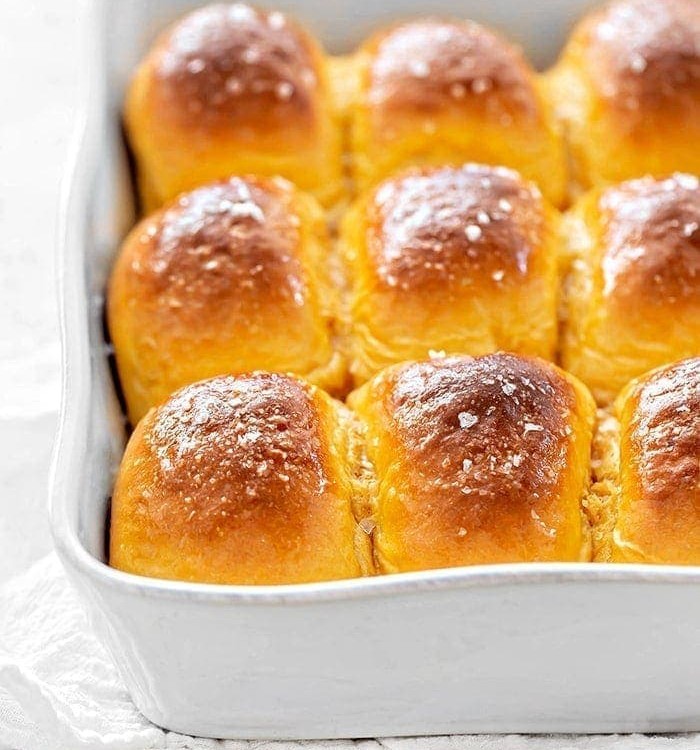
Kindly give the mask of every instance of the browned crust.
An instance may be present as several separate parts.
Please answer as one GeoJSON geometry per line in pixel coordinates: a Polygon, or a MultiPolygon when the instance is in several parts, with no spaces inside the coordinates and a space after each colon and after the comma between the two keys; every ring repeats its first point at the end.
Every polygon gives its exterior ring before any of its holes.
{"type": "Polygon", "coordinates": [[[663,180],[648,178],[630,181],[603,191],[599,202],[602,218],[605,250],[602,259],[604,293],[617,302],[635,307],[642,299],[646,305],[667,307],[671,305],[697,305],[700,297],[700,183],[695,176],[677,174],[663,180]]]}
{"type": "Polygon", "coordinates": [[[624,403],[621,451],[621,474],[623,494],[632,499],[657,521],[658,529],[677,535],[679,542],[683,537],[682,525],[694,529],[700,518],[700,358],[696,357],[661,369],[639,383],[624,403]]]}
{"type": "Polygon", "coordinates": [[[386,409],[393,419],[396,438],[406,452],[405,461],[411,466],[415,496],[435,495],[433,512],[441,515],[445,528],[494,529],[512,517],[522,517],[522,508],[531,509],[542,516],[554,517],[558,485],[565,474],[572,431],[571,412],[577,408],[576,395],[570,383],[562,378],[554,367],[540,360],[498,353],[478,358],[454,357],[412,364],[399,369],[386,394],[386,409]]]}
{"type": "Polygon", "coordinates": [[[146,418],[140,437],[140,451],[145,468],[152,473],[144,483],[140,513],[170,539],[193,538],[203,540],[246,531],[268,536],[274,546],[295,543],[309,521],[308,514],[315,504],[324,503],[324,495],[334,491],[328,457],[309,387],[298,380],[275,374],[258,373],[248,376],[224,376],[197,383],[182,389],[146,418]]]}
{"type": "Polygon", "coordinates": [[[237,177],[204,186],[182,196],[165,209],[146,219],[138,226],[125,246],[126,254],[125,278],[138,292],[138,297],[149,301],[158,311],[159,319],[166,324],[169,319],[176,326],[196,326],[199,330],[205,320],[214,325],[218,317],[230,320],[232,307],[247,315],[261,304],[275,310],[303,305],[305,298],[305,276],[299,257],[299,218],[294,211],[292,186],[286,182],[247,177],[237,177]]]}
{"type": "Polygon", "coordinates": [[[609,106],[632,115],[638,112],[663,111],[673,107],[676,112],[700,99],[700,4],[695,0],[619,0],[608,5],[584,21],[578,35],[585,45],[587,62],[594,84],[609,106]]]}
{"type": "Polygon", "coordinates": [[[319,70],[321,52],[309,35],[280,12],[263,12],[243,3],[210,5],[188,14],[162,36],[150,57],[155,84],[152,92],[155,106],[167,117],[188,128],[252,128],[257,131],[282,127],[291,120],[313,124],[316,118],[316,102],[321,81],[319,70]]]}
{"type": "Polygon", "coordinates": [[[474,22],[428,18],[401,23],[369,40],[364,48],[373,53],[368,84],[368,100],[374,108],[390,111],[417,111],[423,114],[449,108],[482,108],[499,119],[505,114],[533,118],[539,116],[539,109],[528,64],[521,52],[496,33],[474,22]]]}
{"type": "Polygon", "coordinates": [[[524,182],[516,172],[503,168],[469,164],[459,168],[438,168],[418,170],[385,181],[372,194],[368,209],[368,255],[380,283],[386,287],[412,291],[427,290],[432,292],[469,283],[497,286],[520,282],[529,275],[531,255],[542,245],[543,209],[541,195],[536,187],[524,182]]]}

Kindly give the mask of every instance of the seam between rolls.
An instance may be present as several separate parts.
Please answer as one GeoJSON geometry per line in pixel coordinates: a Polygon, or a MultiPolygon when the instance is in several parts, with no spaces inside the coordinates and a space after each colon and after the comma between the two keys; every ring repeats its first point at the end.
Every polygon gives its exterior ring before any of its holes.
{"type": "Polygon", "coordinates": [[[610,409],[597,409],[595,430],[592,444],[590,465],[591,483],[587,495],[587,503],[585,507],[592,533],[593,553],[592,562],[608,562],[612,561],[613,541],[612,536],[617,519],[619,495],[619,423],[610,409]]]}

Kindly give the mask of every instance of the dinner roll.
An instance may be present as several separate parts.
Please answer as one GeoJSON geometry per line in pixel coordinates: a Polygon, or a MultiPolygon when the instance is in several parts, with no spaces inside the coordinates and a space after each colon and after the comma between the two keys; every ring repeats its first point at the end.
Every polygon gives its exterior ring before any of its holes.
{"type": "Polygon", "coordinates": [[[264,584],[294,583],[355,577],[367,571],[370,559],[367,534],[358,528],[354,516],[357,437],[345,407],[314,387],[294,377],[265,373],[236,376],[223,376],[193,384],[176,392],[166,403],[150,411],[132,435],[123,458],[112,498],[110,550],[110,565],[127,572],[161,578],[214,583],[264,584]]]}
{"type": "Polygon", "coordinates": [[[556,124],[541,93],[538,78],[521,53],[495,32],[469,21],[449,21],[430,18],[406,21],[372,36],[357,53],[358,91],[352,117],[353,158],[356,178],[361,188],[366,188],[403,167],[415,165],[459,164],[470,161],[511,166],[539,185],[546,196],[557,205],[565,195],[566,177],[563,143],[556,124]]]}
{"type": "Polygon", "coordinates": [[[695,176],[676,174],[666,179],[642,178],[603,190],[598,189],[581,199],[565,222],[572,261],[565,287],[565,326],[562,347],[562,365],[586,383],[601,403],[608,403],[629,380],[658,365],[700,353],[700,184],[695,176]]]}
{"type": "Polygon", "coordinates": [[[538,189],[509,169],[470,164],[459,167],[435,167],[410,171],[388,179],[362,197],[343,220],[340,245],[351,280],[350,301],[352,373],[359,384],[386,365],[404,360],[423,358],[432,350],[456,353],[482,354],[501,349],[553,358],[557,332],[558,251],[557,247],[558,213],[542,197],[538,189]]]}
{"type": "Polygon", "coordinates": [[[160,37],[137,70],[128,92],[125,115],[127,132],[136,157],[141,191],[147,210],[151,210],[180,193],[211,180],[246,173],[284,176],[328,204],[336,199],[341,189],[341,145],[339,128],[328,89],[325,58],[319,46],[303,29],[279,12],[261,12],[244,3],[210,5],[188,14],[160,37]]]}
{"type": "Polygon", "coordinates": [[[608,542],[596,550],[596,559],[629,562],[681,564],[700,564],[700,358],[695,357],[656,369],[629,384],[620,395],[615,404],[617,431],[610,434],[607,452],[613,459],[609,464],[607,479],[615,490],[607,494],[607,512],[612,533],[608,542]]]}
{"type": "Polygon", "coordinates": [[[647,174],[660,176],[676,170],[700,173],[700,3],[695,0],[619,0],[592,12],[575,29],[558,63],[549,77],[551,95],[568,132],[576,179],[582,186],[601,185],[647,174]]]}
{"type": "Polygon", "coordinates": [[[178,387],[212,375],[260,369],[295,372],[332,390],[341,386],[346,378],[343,357],[335,350],[333,325],[336,290],[331,284],[326,233],[322,211],[314,200],[284,180],[236,177],[206,185],[182,196],[136,226],[125,241],[112,273],[108,294],[108,320],[121,382],[133,424],[152,406],[161,402],[178,387]]]}
{"type": "Polygon", "coordinates": [[[594,402],[582,383],[541,359],[498,353],[479,358],[451,357],[396,365],[386,369],[351,395],[349,402],[365,426],[368,457],[378,476],[374,506],[374,552],[379,569],[384,572],[408,571],[480,563],[589,560],[590,555],[589,530],[583,507],[590,477],[590,447],[594,416],[594,402]]]}

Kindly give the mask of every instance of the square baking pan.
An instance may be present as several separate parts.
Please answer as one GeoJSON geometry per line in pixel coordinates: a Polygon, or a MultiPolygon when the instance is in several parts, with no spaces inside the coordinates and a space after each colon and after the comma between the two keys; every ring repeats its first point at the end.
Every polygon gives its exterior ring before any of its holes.
{"type": "MultiPolygon", "coordinates": [[[[139,710],[156,724],[184,733],[225,738],[330,738],[480,732],[662,732],[700,730],[700,570],[696,568],[591,564],[529,564],[477,566],[336,582],[287,586],[218,586],[141,578],[112,569],[106,565],[105,535],[112,482],[125,442],[125,423],[115,390],[103,328],[103,294],[113,256],[134,219],[133,189],[118,116],[128,76],[156,33],[194,2],[111,0],[94,4],[84,68],[90,79],[90,96],[73,154],[73,165],[62,213],[59,259],[64,379],[62,414],[51,481],[51,522],[58,552],[83,599],[98,634],[109,649],[139,710]]],[[[591,4],[582,0],[468,0],[356,2],[325,0],[275,0],[275,6],[293,13],[318,34],[330,52],[347,52],[372,29],[395,18],[424,13],[469,17],[496,26],[522,45],[538,67],[551,62],[572,22],[591,4]]]]}

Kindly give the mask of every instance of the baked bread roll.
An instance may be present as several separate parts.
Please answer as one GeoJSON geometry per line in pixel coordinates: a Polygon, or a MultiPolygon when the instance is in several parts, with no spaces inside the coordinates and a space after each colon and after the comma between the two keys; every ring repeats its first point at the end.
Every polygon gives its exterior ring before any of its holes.
{"type": "Polygon", "coordinates": [[[397,572],[481,563],[532,561],[573,561],[590,559],[589,527],[583,509],[590,473],[590,448],[595,409],[592,398],[583,385],[553,365],[539,359],[498,353],[479,358],[455,357],[395,365],[386,369],[351,395],[349,403],[364,424],[368,458],[377,473],[377,488],[374,500],[374,553],[380,572],[397,572]]]}
{"type": "Polygon", "coordinates": [[[563,144],[558,127],[540,90],[539,79],[518,49],[489,29],[472,22],[429,18],[406,21],[374,35],[357,51],[358,89],[352,115],[352,137],[355,177],[362,190],[404,167],[418,165],[460,164],[469,161],[510,166],[537,183],[548,198],[557,206],[563,200],[566,188],[566,172],[563,144]]]}
{"type": "Polygon", "coordinates": [[[362,197],[346,215],[342,224],[340,245],[350,276],[351,371],[359,384],[388,364],[426,357],[431,350],[479,355],[501,349],[553,358],[557,333],[558,251],[557,245],[558,215],[536,188],[509,169],[470,164],[459,167],[435,167],[406,172],[388,179],[362,197]]]}
{"type": "Polygon", "coordinates": [[[328,88],[325,57],[319,45],[299,26],[279,12],[264,13],[244,3],[210,5],[190,13],[161,35],[138,69],[128,91],[125,114],[127,132],[136,157],[140,186],[146,210],[152,210],[179,193],[212,180],[245,173],[286,177],[327,204],[336,200],[341,190],[341,136],[328,88]]]}
{"type": "Polygon", "coordinates": [[[134,431],[123,458],[112,500],[110,548],[110,565],[127,572],[159,578],[215,583],[274,584],[329,580],[359,576],[369,565],[368,537],[356,524],[353,511],[356,436],[345,408],[321,391],[290,376],[265,373],[238,376],[224,376],[193,384],[176,392],[164,405],[150,411],[134,431]]]}
{"type": "Polygon", "coordinates": [[[590,13],[575,29],[558,63],[548,78],[550,94],[566,127],[574,166],[574,177],[583,187],[601,185],[647,174],[661,176],[676,170],[700,173],[700,37],[700,4],[695,0],[618,0],[590,13]]]}
{"type": "Polygon", "coordinates": [[[601,543],[596,545],[596,559],[629,562],[680,564],[700,564],[700,358],[696,357],[659,368],[630,383],[619,396],[615,405],[614,429],[609,429],[602,450],[602,459],[595,488],[602,501],[600,516],[602,530],[601,543]]]}
{"type": "Polygon", "coordinates": [[[568,238],[571,266],[565,285],[565,324],[562,345],[562,365],[586,383],[600,403],[608,404],[629,380],[659,365],[685,357],[700,354],[700,184],[695,176],[676,174],[666,179],[641,178],[603,190],[595,190],[581,199],[566,219],[564,235],[568,238]]]}
{"type": "Polygon", "coordinates": [[[316,202],[284,180],[236,177],[204,186],[184,195],[137,225],[124,242],[110,280],[108,292],[108,322],[130,417],[134,425],[151,406],[160,403],[178,387],[210,376],[260,369],[295,372],[331,390],[342,387],[346,379],[344,359],[335,348],[333,330],[337,289],[331,283],[324,215],[316,202]]]}

